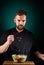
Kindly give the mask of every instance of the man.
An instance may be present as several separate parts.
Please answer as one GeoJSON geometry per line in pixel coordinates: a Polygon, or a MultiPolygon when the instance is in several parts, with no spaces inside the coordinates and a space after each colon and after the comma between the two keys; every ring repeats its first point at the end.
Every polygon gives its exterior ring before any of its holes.
{"type": "MultiPolygon", "coordinates": [[[[28,60],[30,60],[30,51],[34,42],[34,40],[33,36],[31,32],[25,29],[24,28],[24,27],[26,23],[26,13],[22,10],[18,11],[16,14],[16,18],[15,16],[14,21],[16,24],[16,28],[13,28],[9,30],[2,35],[0,39],[0,54],[5,53],[5,60],[12,60],[11,56],[13,55],[11,54],[24,54],[28,55],[27,61],[28,60]]],[[[42,54],[38,51],[37,50],[35,54],[39,57],[37,58],[42,58],[40,59],[44,60],[44,54],[42,54]]]]}
{"type": "Polygon", "coordinates": [[[16,17],[15,15],[14,21],[16,24],[16,28],[13,28],[9,30],[2,35],[0,39],[0,54],[4,53],[5,55],[5,60],[12,60],[12,56],[11,58],[12,54],[23,54],[27,55],[27,60],[30,60],[30,52],[32,51],[30,51],[32,47],[32,46],[34,43],[34,39],[33,34],[29,31],[25,29],[24,28],[24,27],[26,23],[26,15],[27,15],[25,11],[21,10],[20,9],[17,13],[16,11],[16,17]]]}
{"type": "Polygon", "coordinates": [[[25,11],[21,10],[20,9],[17,13],[16,11],[16,17],[15,15],[14,21],[16,24],[16,28],[13,28],[9,30],[2,35],[0,39],[0,54],[4,53],[2,54],[4,54],[4,58],[2,59],[7,60],[12,60],[12,54],[23,54],[27,55],[27,60],[31,60],[30,57],[31,49],[35,42],[34,38],[32,33],[24,28],[24,27],[26,23],[26,15],[27,15],[25,11]]]}

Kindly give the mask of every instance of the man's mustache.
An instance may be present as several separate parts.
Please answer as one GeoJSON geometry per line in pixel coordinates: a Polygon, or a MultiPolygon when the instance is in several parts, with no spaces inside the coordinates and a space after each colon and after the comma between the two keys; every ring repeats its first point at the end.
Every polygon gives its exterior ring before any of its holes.
{"type": "Polygon", "coordinates": [[[22,26],[24,25],[20,25],[18,26],[22,26]]]}

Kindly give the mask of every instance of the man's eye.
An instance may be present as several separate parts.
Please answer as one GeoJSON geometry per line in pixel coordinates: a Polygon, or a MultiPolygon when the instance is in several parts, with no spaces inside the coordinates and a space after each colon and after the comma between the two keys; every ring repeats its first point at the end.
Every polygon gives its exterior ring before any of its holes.
{"type": "Polygon", "coordinates": [[[20,20],[17,21],[20,22],[20,20]]]}
{"type": "Polygon", "coordinates": [[[24,23],[24,20],[23,21],[24,23]]]}

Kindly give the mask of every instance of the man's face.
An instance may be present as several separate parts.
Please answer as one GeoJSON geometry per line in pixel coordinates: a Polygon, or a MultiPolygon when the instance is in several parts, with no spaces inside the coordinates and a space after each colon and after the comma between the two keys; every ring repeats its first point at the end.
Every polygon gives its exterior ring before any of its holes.
{"type": "Polygon", "coordinates": [[[16,24],[17,29],[22,30],[24,27],[26,23],[26,15],[20,15],[22,16],[16,15],[15,19],[14,20],[14,21],[16,24]]]}

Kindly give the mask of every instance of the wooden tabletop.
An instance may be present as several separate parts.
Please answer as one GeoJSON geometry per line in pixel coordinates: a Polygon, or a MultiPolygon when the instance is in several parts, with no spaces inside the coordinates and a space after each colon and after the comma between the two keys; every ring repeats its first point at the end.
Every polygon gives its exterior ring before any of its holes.
{"type": "Polygon", "coordinates": [[[34,65],[36,64],[32,61],[28,61],[21,63],[17,63],[13,61],[4,61],[3,65],[34,65]]]}

